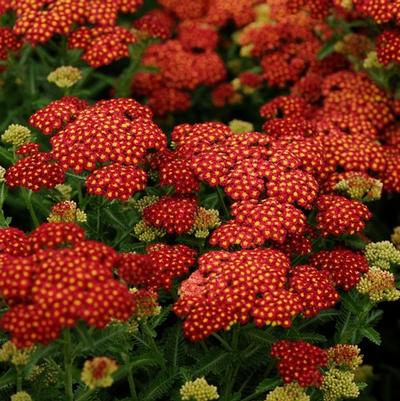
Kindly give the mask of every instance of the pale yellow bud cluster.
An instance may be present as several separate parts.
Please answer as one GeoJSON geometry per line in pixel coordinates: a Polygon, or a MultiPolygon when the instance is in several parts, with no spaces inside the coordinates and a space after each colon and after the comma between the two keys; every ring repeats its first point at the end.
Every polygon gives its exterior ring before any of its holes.
{"type": "Polygon", "coordinates": [[[384,68],[386,67],[379,63],[376,51],[370,51],[367,55],[363,62],[363,67],[367,69],[376,68],[384,68]]]}
{"type": "Polygon", "coordinates": [[[134,227],[134,231],[133,229],[135,235],[140,241],[145,242],[151,242],[159,238],[161,238],[166,235],[166,231],[162,229],[159,229],[155,227],[148,225],[144,220],[140,220],[134,227]]]}
{"type": "Polygon", "coordinates": [[[181,397],[183,401],[189,400],[202,401],[206,401],[215,400],[219,398],[216,385],[215,387],[207,383],[203,376],[202,378],[198,378],[193,381],[188,381],[181,387],[180,392],[181,397]]]}
{"type": "Polygon", "coordinates": [[[25,391],[21,391],[11,396],[11,401],[32,401],[32,399],[30,395],[26,392],[25,391]]]}
{"type": "Polygon", "coordinates": [[[229,126],[233,133],[237,134],[253,132],[254,131],[254,127],[252,123],[246,121],[235,119],[229,122],[229,126]]]}
{"type": "Polygon", "coordinates": [[[113,382],[112,374],[118,369],[118,366],[114,360],[107,357],[96,357],[91,360],[87,360],[84,365],[81,375],[81,379],[90,389],[110,387],[113,382]]]}
{"type": "Polygon", "coordinates": [[[6,169],[4,167],[0,166],[0,183],[1,183],[5,181],[5,177],[6,169]]]}
{"type": "Polygon", "coordinates": [[[82,79],[82,75],[80,69],[72,66],[61,66],[54,70],[47,76],[47,80],[61,88],[68,88],[72,86],[82,79]]]}
{"type": "Polygon", "coordinates": [[[400,226],[396,227],[395,227],[392,235],[391,236],[391,240],[396,247],[400,249],[400,226]]]}
{"type": "Polygon", "coordinates": [[[27,378],[29,381],[33,382],[37,380],[45,371],[45,369],[44,365],[35,365],[31,370],[27,378]]]}
{"type": "Polygon", "coordinates": [[[341,5],[345,10],[350,11],[353,9],[353,1],[351,0],[342,0],[341,3],[341,5]]]}
{"type": "Polygon", "coordinates": [[[310,396],[306,394],[304,389],[296,383],[290,383],[280,387],[277,387],[267,395],[265,401],[309,401],[311,400],[310,396]]]}
{"type": "Polygon", "coordinates": [[[330,368],[325,374],[323,383],[321,389],[323,393],[323,397],[324,401],[334,401],[341,400],[344,398],[357,398],[360,392],[358,387],[355,382],[355,376],[353,372],[349,371],[342,370],[335,368],[330,368]]]}
{"type": "Polygon", "coordinates": [[[84,223],[87,221],[87,216],[85,212],[78,208],[74,201],[64,201],[55,205],[52,209],[50,214],[47,219],[50,223],[51,222],[84,223]]]}
{"type": "Polygon", "coordinates": [[[215,209],[208,209],[201,207],[199,207],[196,213],[194,226],[189,233],[194,235],[198,238],[205,238],[209,235],[211,230],[219,226],[221,222],[219,215],[219,211],[215,209]]]}
{"type": "Polygon", "coordinates": [[[134,199],[129,201],[129,205],[133,207],[139,211],[141,214],[145,208],[155,203],[159,200],[159,197],[154,195],[147,195],[142,198],[138,200],[134,200],[134,199]]]}
{"type": "Polygon", "coordinates": [[[64,200],[69,200],[71,197],[72,192],[72,188],[70,185],[64,184],[59,184],[55,186],[55,188],[62,196],[64,200]]]}
{"type": "Polygon", "coordinates": [[[353,199],[365,202],[379,200],[381,197],[383,185],[382,182],[377,179],[370,177],[366,177],[362,175],[354,174],[354,176],[344,179],[338,182],[335,187],[336,190],[343,193],[353,199]]]}
{"type": "Polygon", "coordinates": [[[357,291],[368,296],[373,302],[394,301],[400,299],[400,291],[396,289],[395,278],[393,274],[387,271],[382,270],[378,268],[371,268],[360,280],[356,287],[357,291]]]}
{"type": "Polygon", "coordinates": [[[10,341],[5,342],[0,349],[0,362],[6,362],[10,361],[12,364],[20,366],[26,365],[29,361],[31,355],[35,348],[18,348],[10,341]]]}
{"type": "Polygon", "coordinates": [[[11,124],[2,135],[1,138],[3,142],[14,146],[18,147],[31,141],[32,140],[31,131],[27,127],[17,124],[11,124]]]}
{"type": "Polygon", "coordinates": [[[389,241],[379,241],[381,242],[370,243],[366,246],[365,251],[365,256],[367,259],[370,266],[378,267],[382,269],[386,270],[390,269],[391,265],[400,265],[400,251],[389,241]]]}

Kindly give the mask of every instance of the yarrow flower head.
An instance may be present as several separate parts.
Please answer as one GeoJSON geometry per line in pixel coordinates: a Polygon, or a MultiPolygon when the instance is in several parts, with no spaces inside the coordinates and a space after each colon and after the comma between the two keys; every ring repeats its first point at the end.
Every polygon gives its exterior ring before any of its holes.
{"type": "Polygon", "coordinates": [[[363,360],[360,349],[357,345],[343,344],[338,344],[334,346],[327,349],[328,357],[328,364],[332,366],[342,368],[346,368],[354,371],[362,364],[363,360]]]}
{"type": "Polygon", "coordinates": [[[34,347],[26,348],[20,348],[22,349],[17,348],[15,344],[10,341],[6,341],[0,349],[0,362],[12,361],[10,362],[17,366],[23,366],[27,364],[34,350],[34,347]]]}
{"type": "Polygon", "coordinates": [[[295,383],[290,383],[283,386],[277,387],[267,395],[265,401],[309,401],[311,400],[310,396],[306,394],[304,389],[299,384],[295,383]]]}
{"type": "Polygon", "coordinates": [[[117,363],[113,359],[106,357],[96,357],[91,360],[87,360],[84,365],[81,375],[81,379],[90,389],[110,387],[113,382],[112,374],[117,371],[118,367],[117,363]]]}
{"type": "Polygon", "coordinates": [[[219,211],[215,209],[206,209],[202,207],[199,207],[196,214],[195,219],[194,225],[191,231],[194,232],[195,237],[200,238],[204,238],[208,236],[211,230],[221,225],[221,221],[219,215],[219,211]]]}
{"type": "Polygon", "coordinates": [[[5,180],[6,169],[4,167],[0,166],[0,183],[3,183],[5,180]]]}
{"type": "Polygon", "coordinates": [[[278,370],[285,383],[290,383],[296,381],[300,386],[305,387],[311,386],[320,387],[323,382],[323,377],[320,368],[327,365],[328,359],[326,351],[314,345],[301,341],[296,341],[280,340],[272,346],[271,356],[278,358],[278,370]]]}
{"type": "Polygon", "coordinates": [[[72,86],[82,79],[82,75],[81,70],[77,68],[72,66],[61,66],[54,70],[47,76],[47,80],[61,88],[68,88],[72,86]]]}
{"type": "Polygon", "coordinates": [[[396,227],[395,227],[392,235],[391,236],[391,240],[394,245],[399,249],[400,249],[400,226],[396,227]]]}
{"type": "Polygon", "coordinates": [[[392,242],[388,241],[382,241],[380,242],[370,243],[366,245],[365,250],[365,256],[367,259],[370,266],[377,267],[381,269],[388,270],[391,266],[396,265],[400,265],[400,250],[396,248],[392,242]]]}
{"type": "Polygon", "coordinates": [[[321,388],[322,393],[323,391],[323,397],[324,401],[336,401],[341,400],[344,398],[356,398],[360,395],[360,391],[355,381],[355,377],[354,373],[350,371],[346,371],[335,368],[330,368],[324,375],[323,382],[321,388]]]}
{"type": "Polygon", "coordinates": [[[0,293],[10,309],[0,318],[0,327],[11,334],[11,339],[17,347],[29,347],[36,343],[48,343],[58,338],[63,328],[72,327],[80,320],[84,320],[88,325],[103,328],[113,320],[127,320],[135,310],[135,302],[125,285],[114,279],[113,270],[118,260],[118,256],[114,250],[100,243],[84,240],[84,231],[77,225],[70,223],[47,223],[40,226],[27,236],[8,228],[0,230],[2,234],[6,234],[12,243],[4,249],[0,263],[0,293]]]}
{"type": "Polygon", "coordinates": [[[373,302],[394,301],[398,300],[400,297],[400,291],[396,287],[395,276],[391,273],[387,271],[376,268],[371,268],[361,279],[356,288],[359,293],[367,295],[373,302]]]}
{"type": "Polygon", "coordinates": [[[81,223],[85,223],[87,220],[87,216],[85,212],[78,208],[74,201],[64,201],[56,204],[52,207],[51,212],[47,219],[50,222],[62,222],[75,223],[73,222],[81,223]]]}
{"type": "Polygon", "coordinates": [[[362,173],[345,173],[340,179],[340,181],[336,184],[335,189],[339,192],[343,193],[353,199],[361,201],[373,201],[378,200],[381,198],[383,183],[379,180],[362,173]]]}
{"type": "Polygon", "coordinates": [[[202,401],[209,401],[218,399],[219,397],[217,390],[217,387],[212,385],[208,384],[204,377],[198,378],[193,381],[189,381],[185,382],[183,386],[180,389],[180,393],[182,400],[189,401],[189,400],[202,401]]]}
{"type": "Polygon", "coordinates": [[[2,135],[1,138],[4,143],[10,144],[16,147],[29,143],[32,139],[31,131],[27,127],[17,124],[11,124],[2,135]]]}
{"type": "Polygon", "coordinates": [[[31,396],[26,392],[25,391],[21,391],[16,393],[11,396],[11,401],[33,401],[31,396]]]}

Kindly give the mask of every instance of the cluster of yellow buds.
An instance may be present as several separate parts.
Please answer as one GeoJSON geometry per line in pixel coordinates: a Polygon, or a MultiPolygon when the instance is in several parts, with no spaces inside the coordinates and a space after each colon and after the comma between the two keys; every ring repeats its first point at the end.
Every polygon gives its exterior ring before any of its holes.
{"type": "Polygon", "coordinates": [[[212,385],[208,384],[204,377],[195,379],[194,381],[187,381],[180,389],[180,394],[183,401],[189,400],[202,401],[206,401],[215,400],[219,398],[218,392],[217,391],[217,387],[212,385]]]}
{"type": "Polygon", "coordinates": [[[382,191],[383,185],[381,181],[377,179],[373,178],[361,173],[353,173],[352,175],[338,182],[335,187],[336,190],[343,193],[353,199],[365,202],[377,200],[381,198],[382,191]]]}
{"type": "Polygon", "coordinates": [[[51,212],[47,219],[50,222],[72,222],[85,223],[87,220],[87,216],[85,212],[78,208],[74,201],[63,201],[56,204],[52,207],[51,212]]]}
{"type": "Polygon", "coordinates": [[[33,351],[34,351],[34,347],[28,348],[18,348],[10,341],[5,342],[0,349],[0,362],[6,362],[10,361],[14,365],[22,366],[27,364],[33,351]]]}
{"type": "Polygon", "coordinates": [[[341,4],[341,5],[345,10],[350,11],[353,9],[353,0],[342,0],[340,4],[341,4]]]}
{"type": "Polygon", "coordinates": [[[90,389],[110,387],[113,382],[112,374],[118,369],[118,366],[114,360],[107,357],[96,357],[91,360],[87,360],[84,364],[83,369],[81,373],[81,379],[90,389]]]}
{"type": "Polygon", "coordinates": [[[11,396],[11,401],[32,401],[32,399],[30,395],[26,392],[24,391],[20,391],[15,394],[11,396]]]}
{"type": "Polygon", "coordinates": [[[142,213],[145,208],[155,203],[159,200],[159,197],[155,195],[147,195],[138,200],[133,199],[128,201],[129,205],[136,209],[141,213],[142,213]]]}
{"type": "Polygon", "coordinates": [[[235,119],[229,122],[229,126],[233,133],[237,134],[244,133],[252,132],[254,131],[254,127],[252,123],[245,121],[237,119],[235,119]]]}
{"type": "Polygon", "coordinates": [[[355,376],[354,372],[347,370],[342,370],[335,368],[330,368],[325,374],[323,383],[321,389],[324,395],[323,397],[324,401],[335,401],[340,400],[344,398],[357,398],[360,393],[359,389],[355,381],[355,376]]]}
{"type": "MultiPolygon", "coordinates": [[[[377,52],[375,51],[370,51],[367,55],[363,62],[363,67],[367,69],[378,68],[382,69],[387,68],[387,67],[381,64],[378,60],[377,52]]],[[[388,67],[390,67],[391,64],[390,63],[388,67]]]]}
{"type": "Polygon", "coordinates": [[[4,167],[0,166],[0,183],[4,182],[5,180],[6,169],[4,167]]]}
{"type": "Polygon", "coordinates": [[[17,147],[30,142],[32,140],[31,131],[27,127],[17,124],[11,124],[2,135],[1,138],[3,142],[17,147]]]}
{"type": "Polygon", "coordinates": [[[290,383],[280,387],[277,387],[267,395],[265,401],[309,401],[311,400],[310,396],[306,394],[304,389],[296,383],[290,383]]]}
{"type": "Polygon", "coordinates": [[[367,258],[369,265],[374,267],[378,267],[385,270],[389,270],[392,265],[400,265],[400,251],[389,241],[382,241],[380,242],[370,243],[366,246],[365,251],[365,257],[367,258]]]}
{"type": "Polygon", "coordinates": [[[334,346],[327,349],[328,359],[329,366],[333,366],[347,368],[354,371],[362,364],[363,360],[360,349],[357,345],[345,344],[338,344],[334,346]]]}
{"type": "Polygon", "coordinates": [[[47,80],[61,88],[68,88],[72,86],[82,79],[82,75],[80,69],[72,66],[61,66],[54,70],[47,76],[47,80]]]}
{"type": "Polygon", "coordinates": [[[55,188],[61,195],[64,200],[69,200],[71,197],[72,192],[72,188],[70,185],[64,184],[59,184],[55,186],[55,188]]]}
{"type": "Polygon", "coordinates": [[[155,227],[148,225],[144,220],[140,220],[134,227],[134,233],[137,238],[142,242],[151,242],[159,238],[161,238],[166,235],[166,231],[162,229],[159,229],[155,227]]]}
{"type": "Polygon", "coordinates": [[[400,299],[400,291],[396,288],[395,279],[394,275],[391,273],[378,268],[372,267],[360,280],[356,287],[357,291],[368,296],[373,302],[394,301],[400,299]]]}
{"type": "Polygon", "coordinates": [[[195,222],[192,229],[191,229],[190,233],[195,235],[195,237],[200,238],[205,238],[209,235],[211,230],[219,226],[221,222],[219,215],[219,211],[215,209],[208,209],[201,207],[199,207],[196,214],[195,218],[195,222]]]}

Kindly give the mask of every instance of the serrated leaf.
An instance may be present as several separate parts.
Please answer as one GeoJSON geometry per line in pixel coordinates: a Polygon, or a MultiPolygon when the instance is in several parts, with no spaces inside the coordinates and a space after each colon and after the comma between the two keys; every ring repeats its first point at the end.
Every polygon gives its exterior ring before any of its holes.
{"type": "Polygon", "coordinates": [[[372,342],[377,345],[380,345],[381,343],[381,338],[380,333],[375,330],[374,328],[370,327],[365,327],[360,330],[360,332],[361,334],[372,342]]]}
{"type": "Polygon", "coordinates": [[[259,393],[263,393],[275,388],[281,384],[282,384],[282,380],[279,378],[265,378],[256,388],[256,392],[259,393]]]}

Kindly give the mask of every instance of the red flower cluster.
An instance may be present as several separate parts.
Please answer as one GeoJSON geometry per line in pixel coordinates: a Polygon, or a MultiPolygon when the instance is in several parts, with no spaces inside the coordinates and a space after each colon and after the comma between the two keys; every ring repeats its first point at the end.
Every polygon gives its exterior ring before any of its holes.
{"type": "MultiPolygon", "coordinates": [[[[376,44],[376,48],[378,60],[381,64],[386,65],[392,62],[400,63],[400,30],[392,30],[384,31],[377,39],[376,44]]],[[[399,15],[400,13],[400,6],[399,8],[399,15]]]]}
{"type": "Polygon", "coordinates": [[[279,359],[278,366],[279,372],[285,383],[290,383],[296,381],[300,386],[305,387],[312,386],[319,387],[323,381],[323,376],[320,368],[326,366],[328,362],[327,352],[320,348],[311,344],[301,341],[294,341],[282,340],[275,343],[272,348],[271,355],[279,359]]]}
{"type": "Polygon", "coordinates": [[[12,340],[18,347],[28,347],[36,343],[47,343],[56,339],[63,328],[72,327],[80,320],[84,320],[88,325],[103,328],[113,320],[127,320],[134,312],[135,302],[127,287],[113,278],[113,269],[119,259],[117,253],[107,246],[97,242],[85,240],[83,229],[71,223],[48,223],[41,226],[28,236],[9,228],[1,230],[3,238],[7,237],[8,241],[17,240],[4,249],[0,261],[0,293],[10,308],[0,319],[0,327],[11,334],[12,340]]]}
{"type": "Polygon", "coordinates": [[[159,38],[164,40],[169,39],[172,35],[174,25],[174,21],[172,17],[166,12],[162,10],[156,9],[147,13],[138,19],[134,21],[134,26],[142,35],[144,34],[153,37],[159,38]]]}
{"type": "Polygon", "coordinates": [[[152,114],[149,108],[142,106],[132,99],[123,98],[97,102],[94,106],[89,107],[85,102],[73,97],[65,97],[48,105],[31,116],[30,123],[44,133],[48,135],[52,134],[51,141],[52,149],[50,153],[37,153],[20,160],[8,170],[6,177],[7,183],[12,186],[24,186],[36,191],[44,186],[50,188],[63,181],[64,170],[73,169],[77,174],[86,170],[92,172],[87,179],[86,183],[89,193],[112,199],[126,200],[135,192],[144,188],[147,181],[146,173],[139,167],[150,149],[164,150],[166,143],[166,136],[151,120],[152,114]]]}
{"type": "MultiPolygon", "coordinates": [[[[6,60],[10,51],[15,51],[19,50],[22,45],[22,43],[14,33],[11,28],[5,27],[0,27],[0,60],[6,60]]],[[[0,65],[0,72],[5,68],[0,65]]],[[[1,11],[0,14],[1,16],[1,11]]]]}
{"type": "Polygon", "coordinates": [[[267,324],[289,327],[293,317],[302,313],[306,316],[317,314],[321,309],[332,307],[339,298],[326,275],[311,267],[296,268],[292,270],[292,278],[288,281],[287,275],[291,270],[289,259],[282,253],[273,249],[244,250],[235,252],[217,251],[208,252],[200,257],[198,263],[199,267],[187,280],[182,283],[180,290],[180,297],[174,307],[174,312],[184,320],[184,335],[192,341],[199,341],[213,333],[222,330],[226,330],[234,323],[246,324],[252,319],[257,326],[261,327],[267,324]]]}
{"type": "Polygon", "coordinates": [[[196,252],[190,248],[184,245],[169,245],[161,244],[153,244],[147,247],[146,254],[122,253],[118,263],[118,272],[121,278],[129,284],[142,287],[153,290],[166,289],[171,289],[173,280],[189,272],[189,268],[195,264],[196,252]]]}
{"type": "Polygon", "coordinates": [[[203,52],[199,53],[193,51],[187,47],[196,45],[192,43],[182,43],[178,40],[169,40],[164,43],[152,45],[147,49],[142,61],[143,65],[156,67],[159,71],[155,73],[141,72],[135,75],[132,85],[133,93],[137,95],[144,95],[148,96],[150,104],[162,105],[160,109],[153,109],[155,113],[161,114],[171,110],[171,104],[173,103],[181,109],[185,106],[189,106],[189,102],[187,96],[185,96],[187,90],[192,90],[201,85],[212,85],[224,79],[226,73],[224,64],[216,52],[209,46],[203,52]],[[168,95],[163,105],[162,98],[159,94],[168,95]],[[174,91],[166,91],[158,92],[164,88],[174,89],[174,91]]]}
{"type": "Polygon", "coordinates": [[[327,272],[329,276],[336,286],[340,287],[347,291],[353,288],[357,285],[361,278],[362,273],[366,273],[369,269],[368,263],[365,257],[361,254],[348,249],[337,248],[331,251],[320,251],[313,255],[309,261],[310,265],[314,266],[323,271],[327,272]]]}
{"type": "Polygon", "coordinates": [[[188,232],[193,226],[195,222],[195,217],[198,205],[196,199],[191,197],[175,196],[165,196],[143,210],[143,217],[146,223],[154,227],[166,230],[168,234],[182,234],[188,232]]]}
{"type": "Polygon", "coordinates": [[[362,231],[365,226],[365,222],[372,218],[372,214],[364,204],[354,200],[350,200],[340,196],[334,195],[321,195],[316,205],[318,210],[317,219],[317,226],[323,236],[349,234],[354,234],[362,231]]]}

